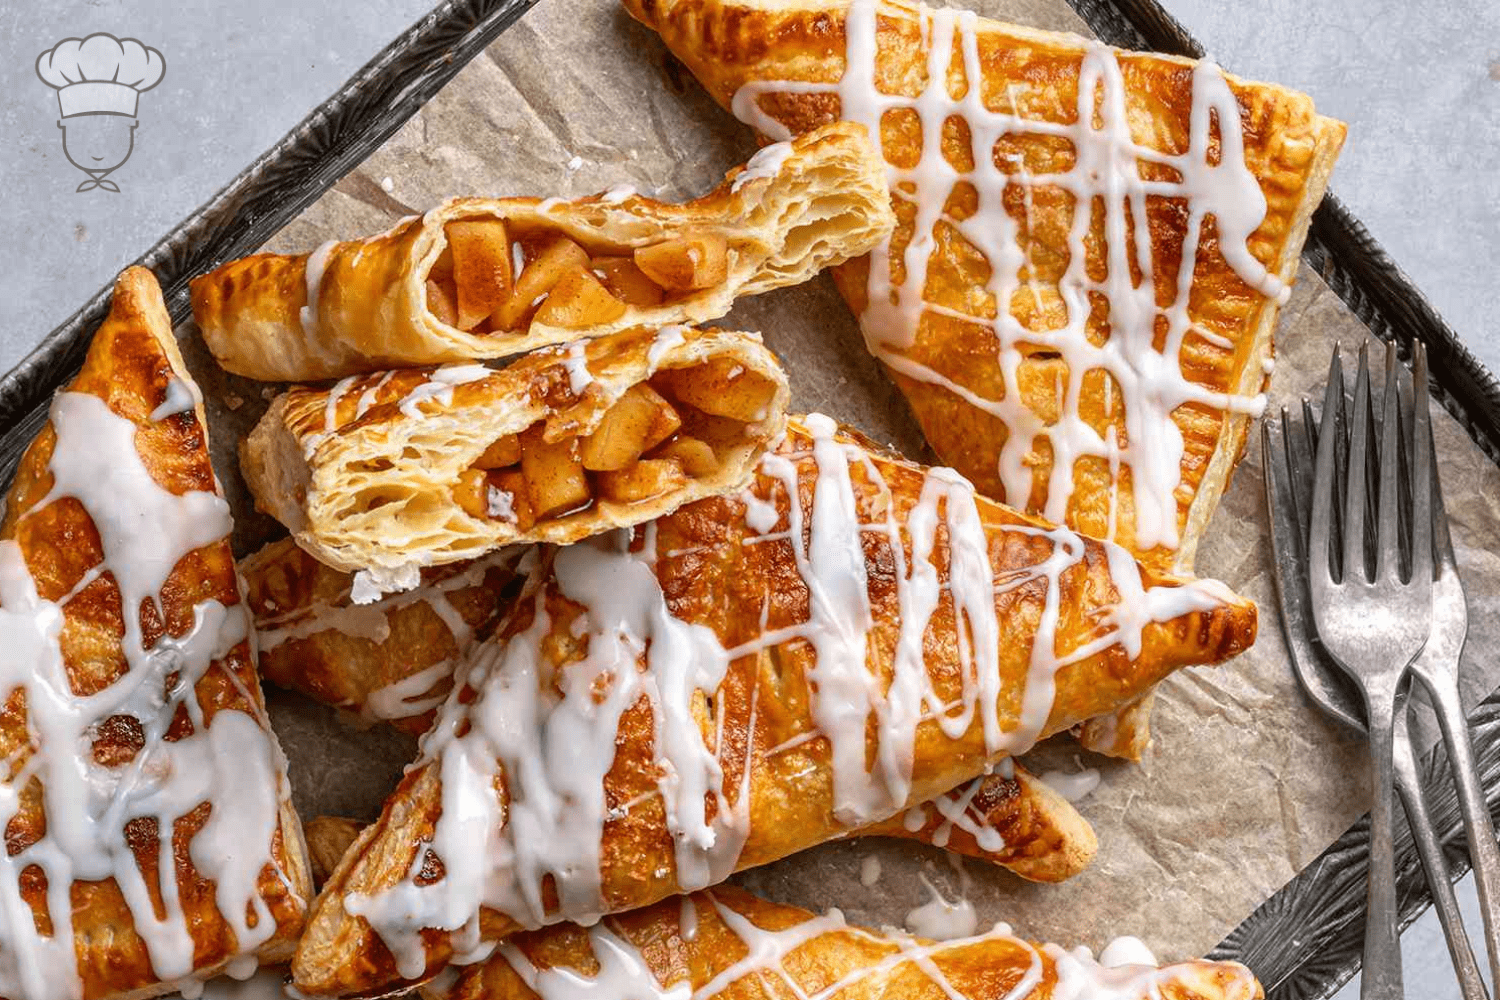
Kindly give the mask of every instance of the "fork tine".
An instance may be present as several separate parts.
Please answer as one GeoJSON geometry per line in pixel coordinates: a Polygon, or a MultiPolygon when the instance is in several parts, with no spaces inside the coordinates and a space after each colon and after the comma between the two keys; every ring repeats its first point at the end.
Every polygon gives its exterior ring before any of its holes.
{"type": "Polygon", "coordinates": [[[1369,579],[1365,557],[1365,533],[1369,482],[1368,478],[1371,418],[1370,377],[1368,365],[1368,341],[1360,346],[1355,393],[1350,420],[1350,432],[1347,459],[1346,492],[1344,496],[1344,530],[1341,583],[1357,578],[1369,579]]]}
{"type": "Polygon", "coordinates": [[[1296,550],[1301,558],[1305,559],[1305,539],[1303,535],[1303,526],[1302,511],[1304,506],[1296,486],[1296,466],[1293,452],[1297,435],[1287,407],[1282,406],[1280,416],[1281,448],[1280,453],[1281,463],[1287,478],[1288,526],[1293,529],[1292,533],[1296,550]]]}
{"type": "Polygon", "coordinates": [[[1402,406],[1398,376],[1397,356],[1394,345],[1387,344],[1385,354],[1385,370],[1378,475],[1378,495],[1375,579],[1390,575],[1399,577],[1401,573],[1401,540],[1398,519],[1400,506],[1398,494],[1401,481],[1401,456],[1400,413],[1402,406]]]}
{"type": "Polygon", "coordinates": [[[1436,468],[1435,449],[1432,437],[1429,406],[1427,357],[1423,342],[1413,339],[1413,398],[1411,483],[1413,499],[1411,557],[1411,579],[1417,580],[1420,573],[1432,574],[1432,545],[1436,533],[1439,556],[1445,566],[1453,566],[1452,546],[1436,468]]]}
{"type": "MultiPolygon", "coordinates": [[[[1295,496],[1299,505],[1299,541],[1303,546],[1304,562],[1307,554],[1310,504],[1312,500],[1305,495],[1313,479],[1319,440],[1320,426],[1309,399],[1305,396],[1301,399],[1302,415],[1302,448],[1296,448],[1291,440],[1287,441],[1288,463],[1295,496]]],[[[1341,534],[1337,516],[1331,520],[1331,532],[1332,544],[1335,549],[1341,548],[1341,534]]]]}
{"type": "MultiPolygon", "coordinates": [[[[1309,514],[1308,567],[1315,594],[1319,585],[1332,583],[1330,538],[1334,507],[1337,499],[1334,481],[1336,433],[1320,433],[1317,441],[1313,496],[1309,514]]],[[[1340,350],[1336,344],[1331,360],[1323,407],[1325,427],[1342,406],[1343,392],[1340,350]]]]}

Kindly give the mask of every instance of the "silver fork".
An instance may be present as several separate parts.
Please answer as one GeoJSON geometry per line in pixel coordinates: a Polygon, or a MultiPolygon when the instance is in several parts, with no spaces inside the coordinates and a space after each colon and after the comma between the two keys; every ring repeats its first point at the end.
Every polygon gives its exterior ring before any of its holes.
{"type": "MultiPolygon", "coordinates": [[[[1363,1000],[1389,1000],[1403,996],[1394,864],[1394,750],[1396,717],[1406,671],[1427,641],[1432,615],[1431,529],[1412,531],[1407,576],[1402,576],[1400,509],[1406,505],[1411,525],[1431,525],[1430,433],[1424,396],[1422,405],[1412,407],[1412,453],[1403,464],[1399,419],[1391,419],[1401,407],[1394,350],[1387,351],[1382,433],[1374,476],[1378,490],[1373,554],[1366,536],[1366,508],[1371,476],[1373,421],[1367,348],[1361,347],[1342,484],[1336,480],[1336,434],[1319,435],[1308,546],[1309,587],[1315,630],[1324,649],[1360,690],[1368,731],[1373,776],[1367,916],[1361,991],[1363,1000]],[[1342,553],[1335,548],[1334,505],[1341,504],[1342,553]],[[1408,488],[1409,506],[1401,501],[1402,483],[1408,488]]],[[[1324,420],[1340,421],[1345,404],[1340,380],[1330,379],[1324,402],[1324,420]]]]}
{"type": "MultiPolygon", "coordinates": [[[[1303,397],[1301,432],[1284,406],[1280,413],[1281,448],[1273,445],[1273,421],[1262,423],[1262,462],[1274,553],[1275,581],[1283,629],[1295,674],[1308,697],[1330,716],[1363,734],[1366,730],[1358,694],[1316,645],[1310,618],[1306,548],[1309,524],[1309,487],[1320,430],[1309,401],[1303,397]]],[[[1409,822],[1464,1000],[1486,1000],[1487,996],[1449,877],[1443,849],[1427,811],[1415,757],[1407,734],[1408,712],[1397,710],[1394,745],[1395,785],[1409,822]]],[[[1448,678],[1456,677],[1457,652],[1461,649],[1466,618],[1433,459],[1433,520],[1440,570],[1434,593],[1435,622],[1432,636],[1412,669],[1442,683],[1444,669],[1448,678]],[[1422,668],[1432,658],[1439,663],[1435,671],[1422,668]],[[1451,659],[1442,659],[1439,650],[1451,650],[1451,659]],[[1444,584],[1444,574],[1451,574],[1451,583],[1444,584]]],[[[1336,351],[1329,369],[1329,380],[1343,393],[1342,365],[1336,351]]],[[[1449,751],[1458,774],[1458,761],[1472,759],[1465,729],[1459,752],[1449,751]]],[[[1425,355],[1417,344],[1414,382],[1426,382],[1425,355]]],[[[1479,831],[1470,830],[1469,843],[1494,844],[1479,831]]],[[[1492,946],[1490,952],[1492,966],[1500,952],[1492,946]]],[[[1335,423],[1336,445],[1345,444],[1335,423]]],[[[1456,697],[1456,681],[1446,684],[1456,697]]]]}

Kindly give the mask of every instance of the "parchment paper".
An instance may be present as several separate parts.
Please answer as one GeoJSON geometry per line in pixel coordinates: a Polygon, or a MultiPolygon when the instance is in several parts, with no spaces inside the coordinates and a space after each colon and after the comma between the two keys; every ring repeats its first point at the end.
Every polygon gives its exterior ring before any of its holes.
{"type": "MultiPolygon", "coordinates": [[[[1257,435],[1198,553],[1199,574],[1218,577],[1261,604],[1261,629],[1254,649],[1223,667],[1183,671],[1163,685],[1154,715],[1155,743],[1140,766],[1094,757],[1063,736],[1033,754],[1047,767],[1098,766],[1105,782],[1079,806],[1097,830],[1101,849],[1091,869],[1063,886],[1033,886],[1002,870],[968,862],[962,878],[937,851],[899,842],[871,841],[829,845],[739,877],[769,897],[818,909],[838,905],[856,922],[900,924],[906,912],[929,898],[917,875],[925,873],[951,897],[965,887],[983,926],[1002,919],[1027,936],[1098,948],[1120,933],[1141,936],[1164,960],[1198,955],[1210,948],[1369,808],[1363,745],[1304,701],[1286,658],[1273,594],[1257,435]],[[883,876],[870,888],[860,881],[860,862],[877,855],[883,876]]],[[[384,146],[272,240],[268,249],[302,253],[326,239],[365,236],[454,194],[582,195],[625,183],[673,200],[704,192],[755,149],[751,134],[711,102],[653,36],[607,0],[545,0],[470,65],[384,146]]],[[[720,326],[762,331],[791,374],[795,409],[825,411],[916,457],[931,459],[899,395],[866,352],[853,319],[825,276],[806,285],[744,301],[720,326]]],[[[370,818],[414,751],[414,742],[379,729],[360,734],[340,726],[329,711],[272,688],[273,716],[290,762],[297,805],[305,817],[328,813],[370,818]]],[[[1500,580],[1500,474],[1449,416],[1435,409],[1434,420],[1460,565],[1467,579],[1471,613],[1467,690],[1472,703],[1500,683],[1500,664],[1482,654],[1495,648],[1500,580]]],[[[1271,406],[1296,399],[1320,381],[1334,340],[1352,348],[1368,333],[1324,283],[1304,268],[1280,325],[1271,406]]],[[[190,327],[181,333],[210,401],[216,457],[238,515],[241,553],[282,532],[252,510],[234,469],[234,445],[263,409],[268,388],[219,373],[190,327]]],[[[1063,0],[975,3],[983,13],[1040,27],[1085,30],[1063,0]]]]}

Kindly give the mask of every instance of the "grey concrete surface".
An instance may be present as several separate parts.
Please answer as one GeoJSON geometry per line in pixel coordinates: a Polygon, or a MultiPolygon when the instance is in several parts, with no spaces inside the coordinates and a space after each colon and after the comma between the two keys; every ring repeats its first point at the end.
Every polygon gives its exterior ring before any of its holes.
{"type": "Polygon", "coordinates": [[[1500,370],[1500,153],[1500,5],[1490,0],[1259,0],[1250,4],[1221,0],[1164,0],[1166,7],[1232,72],[1301,89],[1314,97],[1319,110],[1349,122],[1349,137],[1334,174],[1331,186],[1380,240],[1459,334],[1493,370],[1500,370]]]}
{"type": "Polygon", "coordinates": [[[8,369],[98,289],[289,130],[380,49],[430,8],[433,0],[362,0],[358,3],[291,0],[0,0],[0,215],[5,222],[0,250],[0,372],[8,369]],[[63,156],[57,96],[34,72],[38,55],[66,37],[84,37],[96,31],[137,38],[164,54],[167,72],[159,85],[139,96],[134,153],[111,177],[122,190],[74,193],[84,176],[63,156]]]}
{"type": "MultiPolygon", "coordinates": [[[[0,214],[6,222],[0,253],[0,371],[7,370],[94,291],[289,129],[398,32],[427,10],[429,0],[364,0],[360,4],[294,0],[0,0],[0,214]],[[140,96],[135,152],[112,177],[121,193],[73,191],[83,176],[63,157],[55,95],[34,74],[36,56],[62,39],[98,31],[137,38],[163,52],[168,67],[162,84],[140,96]]],[[[1500,369],[1500,335],[1491,319],[1500,311],[1500,6],[1485,0],[1284,0],[1168,0],[1168,6],[1235,73],[1280,81],[1314,94],[1320,108],[1351,123],[1350,140],[1334,177],[1334,188],[1368,224],[1465,339],[1492,368],[1500,369]]],[[[1428,913],[1404,938],[1410,996],[1440,1000],[1458,997],[1434,918],[1428,913]]],[[[1478,924],[1471,885],[1464,897],[1471,921],[1478,924]]],[[[1357,979],[1339,998],[1357,997],[1357,979]]]]}

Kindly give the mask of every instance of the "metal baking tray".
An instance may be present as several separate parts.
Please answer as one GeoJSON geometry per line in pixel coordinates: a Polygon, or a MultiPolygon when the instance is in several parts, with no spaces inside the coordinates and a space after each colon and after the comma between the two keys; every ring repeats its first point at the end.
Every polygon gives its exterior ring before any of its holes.
{"type": "MultiPolygon", "coordinates": [[[[253,252],[392,135],[410,116],[537,0],[445,0],[391,43],[288,134],[145,253],[138,262],[158,274],[174,324],[189,318],[188,279],[224,261],[253,252]]],[[[1375,335],[1401,345],[1405,355],[1413,339],[1421,339],[1431,355],[1435,395],[1493,461],[1500,465],[1500,382],[1469,352],[1414,285],[1338,199],[1330,194],[1314,218],[1304,257],[1375,335]]],[[[1271,1000],[1323,1000],[1358,970],[1362,940],[1368,825],[1366,816],[1257,909],[1216,948],[1210,957],[1241,960],[1259,975],[1271,1000]]],[[[0,483],[8,481],[21,454],[44,422],[51,395],[78,370],[91,334],[107,314],[110,286],[104,287],[0,380],[0,483]]],[[[1202,47],[1154,0],[1068,0],[1099,37],[1117,46],[1202,56],[1202,47]]],[[[1423,761],[1432,812],[1455,879],[1468,870],[1456,797],[1441,747],[1423,761]]],[[[1491,810],[1500,820],[1500,697],[1497,690],[1475,709],[1469,719],[1491,810]]],[[[1431,904],[1408,833],[1398,841],[1398,880],[1403,927],[1431,904]]]]}

